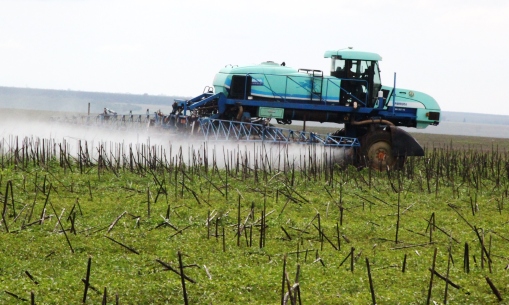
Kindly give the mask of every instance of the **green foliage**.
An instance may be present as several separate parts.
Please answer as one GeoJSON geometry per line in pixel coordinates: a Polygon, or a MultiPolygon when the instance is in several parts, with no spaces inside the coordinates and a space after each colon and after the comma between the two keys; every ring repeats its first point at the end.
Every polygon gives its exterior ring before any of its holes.
{"type": "MultiPolygon", "coordinates": [[[[20,302],[11,293],[29,301],[32,291],[37,304],[82,303],[89,256],[92,262],[87,303],[94,304],[101,302],[104,288],[108,290],[108,303],[112,305],[117,294],[122,304],[167,304],[184,303],[180,276],[155,260],[160,260],[179,271],[178,252],[183,253],[184,274],[196,282],[185,281],[190,304],[280,304],[284,261],[291,286],[295,281],[299,264],[298,281],[302,302],[308,304],[366,304],[372,301],[365,258],[369,258],[376,300],[381,304],[426,304],[434,251],[438,249],[435,270],[461,287],[457,290],[449,284],[447,301],[453,304],[499,304],[485,278],[489,277],[505,300],[509,298],[509,276],[507,272],[509,241],[506,203],[509,184],[506,169],[507,155],[496,153],[459,152],[440,149],[429,153],[425,158],[409,160],[403,170],[388,173],[333,166],[308,166],[292,170],[292,166],[277,171],[274,167],[236,165],[225,169],[173,159],[173,163],[141,164],[133,167],[97,162],[81,170],[77,159],[54,158],[46,162],[19,161],[2,162],[0,188],[5,221],[0,225],[0,281],[2,289],[0,304],[16,304],[20,302]],[[469,274],[464,269],[465,242],[469,247],[469,274]],[[237,239],[239,204],[241,236],[237,239]],[[406,254],[405,272],[401,271],[406,254]],[[484,254],[479,237],[484,241],[484,254]],[[12,197],[8,186],[12,182],[12,197]],[[452,258],[448,272],[448,258],[452,258]]],[[[444,299],[445,281],[434,275],[431,300],[441,304],[444,299]]]]}

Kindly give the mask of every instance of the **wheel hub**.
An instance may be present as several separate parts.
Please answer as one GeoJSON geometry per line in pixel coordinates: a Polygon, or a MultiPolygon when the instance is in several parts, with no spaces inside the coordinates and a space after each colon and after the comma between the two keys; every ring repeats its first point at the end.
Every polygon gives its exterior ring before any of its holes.
{"type": "Polygon", "coordinates": [[[390,144],[384,141],[380,141],[373,144],[370,148],[368,154],[368,158],[370,159],[371,167],[378,170],[385,170],[387,166],[393,166],[394,161],[391,155],[391,149],[390,144]]]}
{"type": "Polygon", "coordinates": [[[380,162],[385,161],[386,157],[387,156],[386,151],[382,150],[379,150],[376,155],[376,159],[380,162]]]}

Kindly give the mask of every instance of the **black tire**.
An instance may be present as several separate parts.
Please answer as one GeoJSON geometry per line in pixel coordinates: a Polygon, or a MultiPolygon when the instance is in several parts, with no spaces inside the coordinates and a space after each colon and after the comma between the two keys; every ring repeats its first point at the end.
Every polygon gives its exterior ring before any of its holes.
{"type": "Polygon", "coordinates": [[[360,164],[373,169],[381,171],[384,171],[388,169],[396,169],[403,165],[405,161],[392,155],[392,146],[391,135],[389,132],[382,130],[378,130],[367,134],[362,138],[360,153],[360,164]]]}

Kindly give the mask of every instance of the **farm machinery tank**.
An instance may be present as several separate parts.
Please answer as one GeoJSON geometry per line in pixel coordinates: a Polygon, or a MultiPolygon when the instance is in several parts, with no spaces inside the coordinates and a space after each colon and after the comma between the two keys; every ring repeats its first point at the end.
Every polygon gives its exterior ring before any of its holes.
{"type": "Polygon", "coordinates": [[[264,140],[305,142],[341,147],[351,147],[355,152],[355,162],[359,165],[382,169],[400,166],[408,156],[424,156],[424,150],[411,135],[397,126],[424,128],[430,125],[438,125],[440,120],[440,107],[432,97],[421,92],[382,85],[380,77],[379,63],[382,58],[377,53],[363,52],[349,48],[337,50],[326,51],[324,57],[330,60],[331,66],[329,75],[325,75],[323,71],[312,69],[296,69],[272,62],[265,62],[258,65],[246,66],[225,66],[214,76],[213,87],[207,87],[204,93],[190,100],[175,100],[172,114],[165,118],[164,124],[172,127],[190,129],[193,133],[200,132],[207,137],[219,137],[237,140],[264,140]],[[274,118],[279,124],[290,125],[294,120],[343,124],[344,127],[334,133],[324,136],[272,126],[269,121],[274,118]]]}

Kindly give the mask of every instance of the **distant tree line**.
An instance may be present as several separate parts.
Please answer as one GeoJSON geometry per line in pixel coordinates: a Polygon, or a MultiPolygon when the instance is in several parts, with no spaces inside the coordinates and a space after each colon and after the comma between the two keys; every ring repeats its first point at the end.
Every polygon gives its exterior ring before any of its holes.
{"type": "Polygon", "coordinates": [[[135,94],[115,93],[91,92],[64,90],[36,89],[28,88],[0,87],[0,108],[26,109],[70,112],[87,113],[89,102],[91,107],[91,112],[101,112],[105,107],[114,109],[119,112],[124,112],[133,111],[133,113],[140,113],[146,111],[145,105],[165,107],[170,107],[175,99],[187,99],[190,97],[172,96],[158,96],[145,94],[141,95],[135,94]]]}
{"type": "Polygon", "coordinates": [[[505,125],[509,125],[509,115],[499,115],[485,114],[473,113],[457,112],[453,112],[443,111],[442,114],[441,121],[454,122],[458,122],[476,124],[488,124],[505,125]]]}

